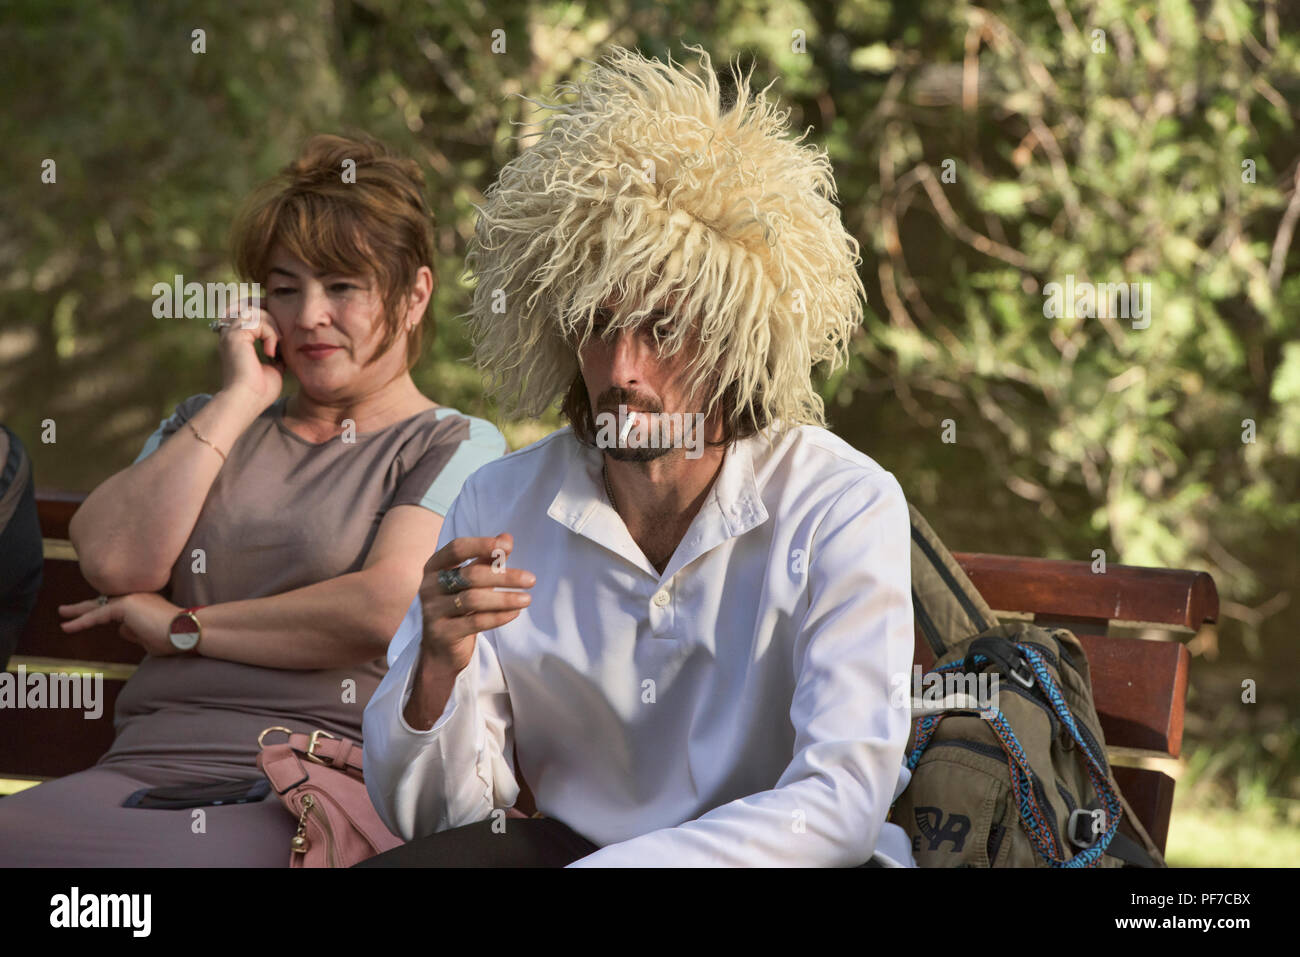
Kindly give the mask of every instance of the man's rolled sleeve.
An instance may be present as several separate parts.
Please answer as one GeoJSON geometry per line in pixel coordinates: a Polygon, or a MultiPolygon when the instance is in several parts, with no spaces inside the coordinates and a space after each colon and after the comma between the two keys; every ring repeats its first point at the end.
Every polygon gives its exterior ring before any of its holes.
{"type": "Polygon", "coordinates": [[[417,731],[408,724],[403,714],[412,690],[420,648],[418,641],[407,645],[367,705],[363,721],[366,781],[372,801],[390,830],[407,841],[489,817],[493,809],[513,806],[519,790],[512,771],[513,739],[504,682],[493,678],[501,673],[489,641],[481,634],[470,662],[457,677],[445,709],[433,728],[417,731]],[[485,692],[485,685],[498,690],[485,692]]]}

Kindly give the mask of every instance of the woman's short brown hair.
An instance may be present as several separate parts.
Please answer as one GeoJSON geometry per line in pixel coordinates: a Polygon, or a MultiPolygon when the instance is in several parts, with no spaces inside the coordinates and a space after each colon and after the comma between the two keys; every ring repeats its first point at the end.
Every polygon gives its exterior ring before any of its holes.
{"type": "MultiPolygon", "coordinates": [[[[371,361],[387,352],[401,333],[406,312],[405,300],[422,265],[432,269],[435,290],[438,276],[433,262],[434,220],[424,198],[425,179],[417,162],[399,156],[370,136],[347,137],[321,134],[309,139],[295,160],[255,190],[236,221],[232,239],[234,265],[241,279],[266,283],[271,265],[271,254],[277,243],[317,272],[371,276],[376,282],[382,299],[385,334],[371,361]]],[[[433,324],[427,312],[408,337],[406,366],[408,371],[420,357],[426,318],[432,334],[433,324]]]]}

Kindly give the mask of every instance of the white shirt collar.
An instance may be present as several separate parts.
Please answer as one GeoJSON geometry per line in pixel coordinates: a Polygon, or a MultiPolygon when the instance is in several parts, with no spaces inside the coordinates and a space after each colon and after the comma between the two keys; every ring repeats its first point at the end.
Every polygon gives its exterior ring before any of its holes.
{"type": "Polygon", "coordinates": [[[602,473],[603,454],[596,448],[580,442],[575,436],[571,441],[577,452],[571,458],[565,477],[547,512],[552,519],[631,562],[657,580],[671,578],[677,571],[713,548],[762,524],[769,517],[760,495],[753,467],[753,443],[761,440],[760,435],[740,440],[730,445],[713,486],[661,576],[653,567],[632,539],[622,519],[611,506],[605,494],[602,473]]]}

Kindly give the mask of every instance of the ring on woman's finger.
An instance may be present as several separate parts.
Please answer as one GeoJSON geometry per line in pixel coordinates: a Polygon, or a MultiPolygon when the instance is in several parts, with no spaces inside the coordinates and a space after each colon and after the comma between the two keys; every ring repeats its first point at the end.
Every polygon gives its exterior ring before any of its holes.
{"type": "Polygon", "coordinates": [[[457,611],[463,611],[462,600],[459,594],[453,594],[454,604],[457,611]]]}
{"type": "Polygon", "coordinates": [[[448,594],[466,590],[471,586],[467,579],[460,573],[459,569],[447,569],[439,572],[437,577],[440,587],[448,594]]]}

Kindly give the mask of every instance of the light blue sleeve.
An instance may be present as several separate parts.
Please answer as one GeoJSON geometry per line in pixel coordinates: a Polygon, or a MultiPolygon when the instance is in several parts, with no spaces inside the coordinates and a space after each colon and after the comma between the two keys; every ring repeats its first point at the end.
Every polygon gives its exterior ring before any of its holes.
{"type": "Polygon", "coordinates": [[[159,427],[150,435],[143,448],[132,464],[137,464],[151,454],[169,437],[178,430],[184,427],[185,423],[210,401],[212,396],[206,393],[201,393],[189,397],[177,405],[172,415],[161,421],[159,427]]]}
{"type": "Polygon", "coordinates": [[[420,506],[443,516],[447,514],[465,482],[479,467],[506,454],[506,442],[500,431],[488,421],[463,414],[452,408],[441,408],[434,414],[439,422],[453,416],[459,417],[465,430],[456,444],[444,443],[433,445],[404,477],[389,507],[410,504],[420,506]]]}

